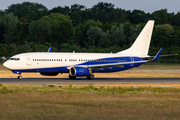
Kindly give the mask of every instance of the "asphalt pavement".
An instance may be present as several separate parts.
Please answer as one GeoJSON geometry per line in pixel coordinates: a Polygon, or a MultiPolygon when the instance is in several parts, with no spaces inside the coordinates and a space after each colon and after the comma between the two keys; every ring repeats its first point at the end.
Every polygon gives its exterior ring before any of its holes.
{"type": "Polygon", "coordinates": [[[77,78],[76,80],[72,80],[68,78],[25,78],[21,79],[13,78],[0,78],[0,83],[5,84],[180,84],[180,77],[176,78],[96,78],[93,80],[88,80],[85,78],[77,78]]]}

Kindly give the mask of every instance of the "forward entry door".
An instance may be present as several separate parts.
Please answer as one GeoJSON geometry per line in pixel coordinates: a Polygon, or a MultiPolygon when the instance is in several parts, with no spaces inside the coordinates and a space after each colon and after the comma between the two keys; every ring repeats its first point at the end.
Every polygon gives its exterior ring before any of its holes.
{"type": "Polygon", "coordinates": [[[30,56],[26,56],[26,63],[27,65],[31,65],[31,61],[30,56]]]}

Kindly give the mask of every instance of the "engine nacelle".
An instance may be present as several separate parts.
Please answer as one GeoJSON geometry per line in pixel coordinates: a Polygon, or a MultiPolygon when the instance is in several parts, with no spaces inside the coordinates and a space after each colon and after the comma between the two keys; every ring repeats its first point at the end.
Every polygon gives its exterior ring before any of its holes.
{"type": "Polygon", "coordinates": [[[40,72],[41,75],[48,76],[56,76],[60,73],[54,72],[40,72]]]}
{"type": "Polygon", "coordinates": [[[91,70],[90,72],[89,68],[81,67],[72,67],[70,70],[70,75],[73,76],[87,76],[91,74],[91,70]]]}

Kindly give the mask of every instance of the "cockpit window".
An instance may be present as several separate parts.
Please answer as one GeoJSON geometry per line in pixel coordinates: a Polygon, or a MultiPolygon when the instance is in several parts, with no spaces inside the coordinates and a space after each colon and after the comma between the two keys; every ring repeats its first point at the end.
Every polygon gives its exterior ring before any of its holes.
{"type": "Polygon", "coordinates": [[[17,61],[21,59],[19,58],[10,58],[10,60],[14,60],[17,61]]]}

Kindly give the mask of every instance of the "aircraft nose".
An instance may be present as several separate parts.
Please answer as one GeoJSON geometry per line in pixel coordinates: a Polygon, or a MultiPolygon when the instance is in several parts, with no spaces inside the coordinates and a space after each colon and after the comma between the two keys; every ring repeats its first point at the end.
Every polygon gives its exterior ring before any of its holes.
{"type": "Polygon", "coordinates": [[[3,65],[5,68],[9,68],[9,61],[8,63],[7,61],[3,63],[3,65]]]}

